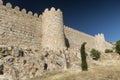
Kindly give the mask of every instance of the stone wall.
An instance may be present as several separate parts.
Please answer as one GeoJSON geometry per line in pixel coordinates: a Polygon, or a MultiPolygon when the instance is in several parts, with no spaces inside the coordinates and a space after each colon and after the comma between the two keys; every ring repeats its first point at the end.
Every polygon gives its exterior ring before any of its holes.
{"type": "Polygon", "coordinates": [[[89,50],[92,50],[90,49],[94,48],[102,52],[104,52],[106,48],[107,49],[112,49],[112,47],[113,45],[106,41],[105,40],[104,34],[99,34],[94,36],[96,37],[87,34],[73,29],[69,27],[65,26],[64,29],[65,34],[67,41],[66,40],[67,44],[68,42],[69,48],[75,49],[73,48],[80,49],[81,45],[83,42],[87,42],[86,48],[89,50]]]}
{"type": "Polygon", "coordinates": [[[41,49],[41,47],[45,48],[56,49],[65,49],[66,45],[69,49],[80,49],[80,47],[83,42],[87,42],[87,46],[86,44],[87,49],[90,49],[95,48],[101,51],[105,51],[103,50],[112,48],[112,45],[109,43],[105,41],[103,33],[102,35],[92,36],[65,26],[64,27],[63,18],[62,12],[59,9],[55,10],[55,8],[51,8],[50,10],[46,9],[43,13],[43,14],[38,16],[37,12],[33,14],[31,11],[28,11],[28,12],[24,9],[23,8],[20,12],[20,8],[17,6],[14,8],[11,7],[13,6],[9,3],[7,3],[4,7],[2,0],[0,0],[0,45],[7,45],[12,46],[10,45],[16,46],[35,49],[41,49]]]}
{"type": "Polygon", "coordinates": [[[20,12],[20,8],[16,6],[13,10],[12,7],[13,6],[9,3],[7,3],[4,7],[1,3],[0,8],[0,44],[3,45],[10,45],[19,46],[30,47],[34,47],[34,48],[39,46],[40,44],[40,39],[41,41],[40,36],[41,36],[40,34],[41,32],[40,33],[41,20],[41,16],[39,19],[38,14],[35,13],[34,16],[30,10],[27,14],[27,11],[24,9],[23,8],[20,12]]]}
{"type": "Polygon", "coordinates": [[[95,48],[95,46],[94,37],[89,35],[82,32],[80,32],[71,28],[65,26],[64,29],[65,34],[66,38],[68,41],[69,47],[72,48],[76,48],[80,49],[80,47],[83,42],[87,42],[87,43],[86,47],[89,48],[95,48]]]}

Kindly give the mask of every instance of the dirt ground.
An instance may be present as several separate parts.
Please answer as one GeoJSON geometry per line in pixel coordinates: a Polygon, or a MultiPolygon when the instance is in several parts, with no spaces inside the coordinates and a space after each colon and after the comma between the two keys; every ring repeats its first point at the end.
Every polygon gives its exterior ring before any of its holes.
{"type": "Polygon", "coordinates": [[[94,65],[93,64],[91,68],[90,66],[88,71],[75,70],[75,71],[67,69],[69,70],[66,71],[60,71],[48,72],[44,75],[40,77],[36,77],[36,78],[30,80],[120,80],[120,64],[118,64],[120,61],[120,60],[119,60],[115,62],[116,61],[112,61],[108,60],[110,61],[99,62],[99,65],[98,63],[97,65],[98,62],[95,62],[94,65]]]}

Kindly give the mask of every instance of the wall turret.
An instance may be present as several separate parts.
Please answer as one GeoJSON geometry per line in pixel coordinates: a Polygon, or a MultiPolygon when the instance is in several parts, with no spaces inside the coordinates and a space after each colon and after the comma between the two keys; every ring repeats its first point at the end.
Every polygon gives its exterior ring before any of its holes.
{"type": "Polygon", "coordinates": [[[3,5],[3,1],[1,0],[0,1],[0,5],[3,5]]]}
{"type": "Polygon", "coordinates": [[[95,35],[95,41],[96,49],[98,49],[100,51],[104,52],[105,48],[106,50],[106,46],[105,41],[106,43],[104,36],[104,34],[100,33],[102,34],[99,34],[95,35]]]}
{"type": "Polygon", "coordinates": [[[43,13],[42,18],[42,40],[41,45],[42,43],[42,48],[47,48],[53,50],[63,50],[66,46],[65,45],[64,32],[63,28],[64,30],[63,25],[64,27],[63,22],[63,16],[61,11],[59,10],[61,9],[54,10],[56,9],[52,7],[50,10],[46,9],[45,10],[43,13]]]}

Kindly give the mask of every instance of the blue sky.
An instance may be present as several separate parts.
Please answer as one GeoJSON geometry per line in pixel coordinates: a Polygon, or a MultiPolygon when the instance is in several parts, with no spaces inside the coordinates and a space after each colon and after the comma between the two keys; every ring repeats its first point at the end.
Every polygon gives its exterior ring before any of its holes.
{"type": "Polygon", "coordinates": [[[26,7],[27,11],[38,12],[36,13],[41,14],[44,10],[46,8],[50,8],[52,7],[59,8],[63,11],[64,19],[64,24],[68,26],[78,30],[94,36],[95,34],[100,33],[104,33],[105,37],[107,41],[114,42],[120,39],[120,0],[3,0],[5,5],[6,2],[11,2],[13,6],[20,6],[21,9],[26,7]]]}

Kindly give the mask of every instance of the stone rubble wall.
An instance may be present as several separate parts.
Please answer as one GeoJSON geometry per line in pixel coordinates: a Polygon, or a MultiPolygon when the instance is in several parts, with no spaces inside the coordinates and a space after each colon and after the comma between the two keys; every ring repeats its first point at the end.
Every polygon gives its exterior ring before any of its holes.
{"type": "Polygon", "coordinates": [[[45,64],[43,63],[44,64],[40,63],[42,64],[39,63],[43,60],[40,60],[40,56],[38,56],[39,51],[36,51],[29,48],[30,49],[23,49],[19,47],[14,46],[10,47],[11,46],[6,46],[0,45],[0,80],[1,80],[1,77],[3,78],[2,80],[26,80],[32,78],[36,76],[39,76],[45,73],[43,73],[44,69],[43,70],[44,66],[41,66],[45,64]]]}
{"type": "Polygon", "coordinates": [[[34,78],[35,77],[44,75],[46,72],[47,71],[52,71],[54,70],[59,71],[63,71],[67,69],[68,67],[72,69],[76,69],[76,67],[79,67],[80,70],[80,65],[79,65],[80,63],[79,58],[75,55],[69,53],[69,51],[52,51],[54,50],[46,51],[34,50],[29,48],[25,49],[18,47],[14,46],[10,47],[12,46],[6,46],[0,45],[0,80],[2,79],[3,80],[30,80],[30,78],[34,78]],[[69,59],[73,59],[72,63],[70,62],[71,60],[69,59]]]}

